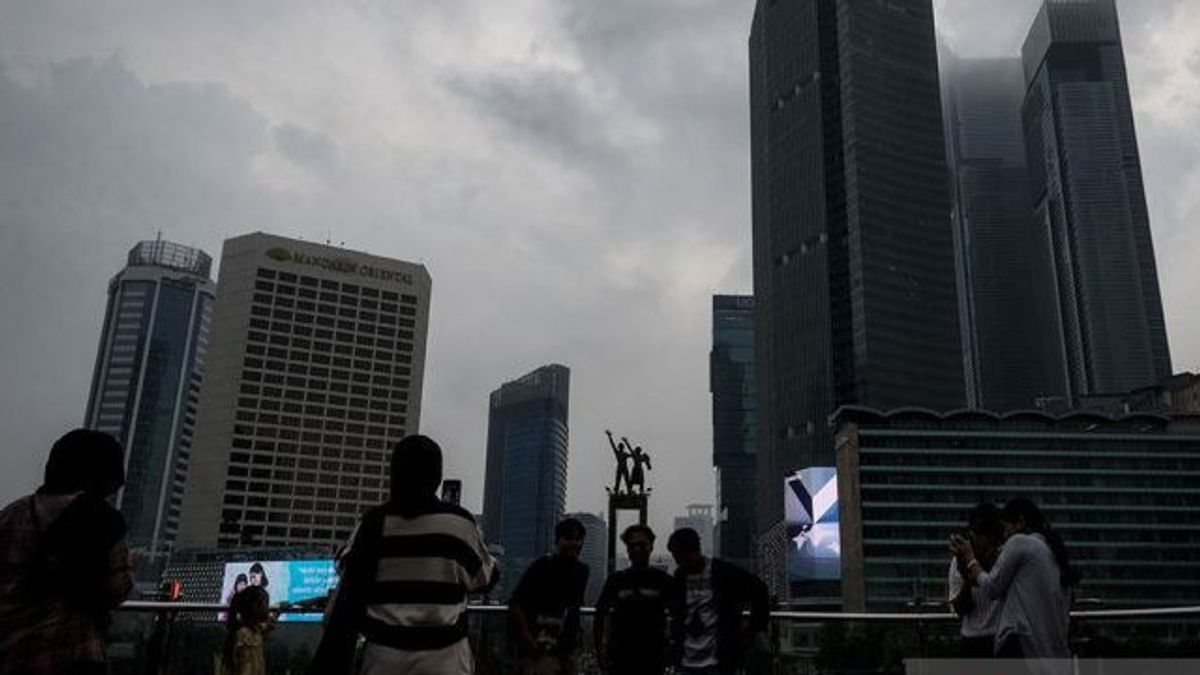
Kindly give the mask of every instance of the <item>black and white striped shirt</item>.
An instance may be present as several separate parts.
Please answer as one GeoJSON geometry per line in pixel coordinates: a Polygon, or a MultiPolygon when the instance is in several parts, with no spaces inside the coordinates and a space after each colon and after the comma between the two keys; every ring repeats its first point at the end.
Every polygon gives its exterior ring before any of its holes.
{"type": "MultiPolygon", "coordinates": [[[[486,588],[492,582],[496,567],[473,517],[457,506],[432,500],[408,518],[387,505],[378,508],[384,509],[381,531],[371,536],[364,533],[362,523],[352,536],[347,555],[362,554],[355,547],[368,547],[375,561],[375,576],[366,593],[366,612],[361,625],[362,634],[371,642],[406,651],[439,650],[459,642],[467,636],[467,594],[486,588]]],[[[364,518],[363,523],[379,523],[379,514],[364,518]]]]}

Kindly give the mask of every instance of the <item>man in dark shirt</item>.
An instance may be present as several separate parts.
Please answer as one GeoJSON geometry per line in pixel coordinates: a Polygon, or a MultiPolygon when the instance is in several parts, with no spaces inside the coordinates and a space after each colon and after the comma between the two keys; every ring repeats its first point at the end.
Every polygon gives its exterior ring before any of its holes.
{"type": "Polygon", "coordinates": [[[531,675],[568,675],[574,672],[574,653],[578,644],[579,610],[582,603],[589,571],[587,566],[578,560],[586,531],[579,519],[567,518],[556,525],[556,552],[535,561],[522,576],[510,601],[510,614],[524,673],[531,675]]]}
{"type": "Polygon", "coordinates": [[[44,483],[35,494],[23,497],[0,511],[0,635],[0,675],[73,675],[106,673],[105,641],[111,610],[125,600],[132,588],[132,559],[124,541],[126,526],[121,514],[107,502],[124,483],[124,451],[117,440],[101,432],[78,429],[67,434],[55,442],[46,465],[44,483]]]}
{"type": "Polygon", "coordinates": [[[720,559],[706,557],[702,554],[698,533],[692,528],[682,528],[671,535],[667,545],[678,566],[675,573],[676,592],[672,610],[674,639],[678,653],[677,673],[681,675],[730,675],[736,672],[750,643],[767,629],[769,618],[769,597],[766,585],[753,574],[720,559]],[[750,611],[748,622],[742,617],[745,609],[750,611]]]}
{"type": "Polygon", "coordinates": [[[669,644],[668,617],[675,583],[665,571],[650,567],[649,562],[655,538],[653,531],[648,526],[637,524],[626,529],[621,537],[630,560],[630,568],[613,573],[606,581],[596,606],[594,629],[597,655],[606,670],[618,675],[661,675],[667,665],[669,644]]]}

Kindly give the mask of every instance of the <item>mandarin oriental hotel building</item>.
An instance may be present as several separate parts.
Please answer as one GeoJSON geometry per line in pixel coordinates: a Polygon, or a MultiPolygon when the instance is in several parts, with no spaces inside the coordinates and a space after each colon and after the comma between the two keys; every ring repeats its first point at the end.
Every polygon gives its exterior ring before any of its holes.
{"type": "Polygon", "coordinates": [[[178,539],[182,547],[336,545],[345,542],[363,511],[387,499],[390,448],[399,438],[418,432],[431,281],[423,265],[255,232],[224,242],[205,385],[201,395],[194,447],[184,499],[178,539]]]}

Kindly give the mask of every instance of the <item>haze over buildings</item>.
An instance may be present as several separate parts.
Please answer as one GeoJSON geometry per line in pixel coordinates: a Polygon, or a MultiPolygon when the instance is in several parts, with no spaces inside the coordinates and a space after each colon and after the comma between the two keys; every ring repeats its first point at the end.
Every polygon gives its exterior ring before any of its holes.
{"type": "Polygon", "coordinates": [[[431,282],[424,266],[385,257],[258,233],[228,239],[223,247],[210,350],[197,420],[197,433],[183,503],[179,537],[181,543],[198,546],[343,544],[362,512],[388,499],[391,445],[419,429],[431,282]]]}
{"type": "Polygon", "coordinates": [[[128,541],[133,549],[155,553],[168,549],[178,526],[183,489],[193,445],[199,392],[203,381],[215,288],[210,276],[212,259],[202,251],[159,239],[139,243],[128,253],[127,266],[109,281],[108,298],[85,419],[85,426],[111,434],[124,445],[126,482],[116,501],[128,527],[128,541]]]}

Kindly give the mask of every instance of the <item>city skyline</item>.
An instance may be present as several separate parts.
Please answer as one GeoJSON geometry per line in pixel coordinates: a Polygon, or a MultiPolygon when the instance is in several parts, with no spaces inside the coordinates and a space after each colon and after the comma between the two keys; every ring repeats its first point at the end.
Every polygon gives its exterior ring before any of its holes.
{"type": "MultiPolygon", "coordinates": [[[[602,511],[603,492],[593,475],[611,470],[602,430],[610,426],[639,439],[674,476],[670,484],[651,471],[657,527],[691,501],[708,501],[712,483],[706,372],[709,295],[749,290],[746,67],[747,5],[707,3],[690,10],[613,7],[547,11],[532,1],[507,19],[481,5],[478,20],[460,23],[450,9],[430,9],[412,19],[414,35],[402,34],[385,13],[373,23],[342,9],[321,27],[294,16],[281,24],[236,13],[226,19],[192,8],[189,40],[128,11],[101,18],[88,9],[69,23],[56,5],[0,9],[4,72],[0,94],[11,132],[0,137],[1,156],[26,160],[3,163],[4,195],[15,200],[0,237],[15,259],[4,269],[6,321],[0,375],[29,387],[5,396],[3,426],[15,432],[2,464],[0,494],[11,498],[36,486],[48,442],[80,419],[101,319],[90,288],[100,288],[129,244],[162,228],[166,237],[211,250],[225,237],[255,229],[428,259],[440,286],[432,329],[425,429],[451,451],[446,473],[464,477],[464,503],[480,504],[485,423],[476,403],[495,381],[547,361],[571,363],[578,386],[568,509],[602,511]],[[421,57],[417,48],[452,24],[472,49],[421,57]],[[282,62],[308,63],[297,47],[326,42],[347,47],[329,67],[290,67],[282,62]],[[212,37],[239,20],[260,38],[232,46],[212,37]],[[78,124],[87,132],[66,163],[55,154],[78,124]],[[428,116],[410,111],[405,96],[427,103],[428,116]],[[679,67],[711,53],[697,72],[679,67]],[[495,154],[474,149],[481,143],[497,143],[495,154]]],[[[1200,208],[1184,187],[1198,174],[1195,69],[1189,63],[1196,9],[1180,2],[1122,4],[1134,101],[1177,370],[1198,369],[1200,316],[1186,301],[1198,278],[1189,263],[1200,247],[1188,230],[1200,208]]],[[[1015,53],[1037,3],[958,3],[940,4],[943,39],[998,54],[1015,53]]]]}

